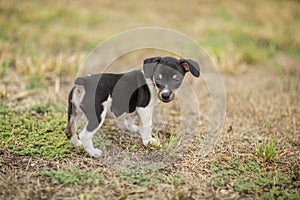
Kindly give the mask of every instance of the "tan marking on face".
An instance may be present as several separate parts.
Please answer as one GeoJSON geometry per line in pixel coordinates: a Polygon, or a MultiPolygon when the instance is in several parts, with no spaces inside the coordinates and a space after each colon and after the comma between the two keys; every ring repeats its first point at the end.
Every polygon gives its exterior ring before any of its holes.
{"type": "Polygon", "coordinates": [[[159,74],[158,78],[159,76],[159,79],[162,79],[162,74],[159,74]]]}
{"type": "Polygon", "coordinates": [[[175,79],[177,78],[177,75],[175,73],[172,78],[175,79]]]}

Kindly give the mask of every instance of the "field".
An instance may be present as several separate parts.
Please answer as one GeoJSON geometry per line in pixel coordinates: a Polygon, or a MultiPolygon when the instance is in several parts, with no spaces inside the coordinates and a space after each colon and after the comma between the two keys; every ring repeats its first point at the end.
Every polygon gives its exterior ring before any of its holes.
{"type": "MultiPolygon", "coordinates": [[[[300,199],[300,24],[300,1],[204,1],[188,0],[183,2],[178,0],[172,1],[97,1],[93,0],[81,1],[36,1],[8,1],[0,0],[0,199],[196,199],[300,199]],[[99,160],[89,157],[83,149],[72,147],[65,136],[64,131],[67,121],[67,96],[80,66],[95,46],[112,36],[126,30],[143,27],[162,27],[185,33],[205,48],[210,56],[218,65],[226,91],[226,117],[221,134],[213,150],[205,158],[198,155],[207,132],[210,120],[209,116],[211,103],[210,94],[203,78],[196,80],[189,76],[190,83],[198,92],[198,106],[201,111],[194,136],[189,142],[182,140],[182,134],[177,128],[179,117],[177,100],[167,105],[158,105],[158,111],[168,110],[166,123],[161,130],[156,131],[156,135],[160,140],[162,146],[155,148],[144,148],[140,138],[125,134],[110,120],[106,121],[101,133],[97,133],[94,143],[108,149],[107,155],[99,160]],[[168,153],[161,165],[156,165],[162,152],[168,153]],[[180,145],[187,148],[172,155],[172,151],[180,145]],[[130,155],[139,155],[134,161],[124,159],[130,155]],[[115,152],[119,152],[118,156],[113,157],[115,152]]],[[[146,50],[127,53],[111,64],[111,68],[121,71],[136,67],[149,55],[167,55],[171,53],[160,50],[146,50]]],[[[158,112],[155,125],[159,126],[159,120],[162,116],[158,112]]],[[[188,126],[192,128],[193,124],[187,121],[188,126]]]]}

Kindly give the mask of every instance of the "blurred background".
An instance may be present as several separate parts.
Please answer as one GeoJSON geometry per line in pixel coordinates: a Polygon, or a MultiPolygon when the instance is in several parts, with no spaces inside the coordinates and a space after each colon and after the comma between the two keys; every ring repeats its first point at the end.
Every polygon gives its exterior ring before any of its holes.
{"type": "MultiPolygon", "coordinates": [[[[82,1],[13,1],[0,1],[0,76],[1,80],[0,95],[1,99],[19,100],[31,94],[30,90],[43,89],[53,86],[50,90],[58,93],[66,84],[70,88],[69,80],[75,77],[78,68],[92,49],[99,43],[113,35],[129,29],[151,26],[173,29],[185,33],[194,39],[206,49],[218,64],[222,73],[238,74],[253,66],[274,70],[280,73],[298,65],[300,57],[300,4],[296,1],[200,1],[196,0],[178,1],[162,1],[158,2],[148,1],[96,1],[92,0],[82,1]]],[[[58,100],[63,103],[62,99],[58,100]]]]}

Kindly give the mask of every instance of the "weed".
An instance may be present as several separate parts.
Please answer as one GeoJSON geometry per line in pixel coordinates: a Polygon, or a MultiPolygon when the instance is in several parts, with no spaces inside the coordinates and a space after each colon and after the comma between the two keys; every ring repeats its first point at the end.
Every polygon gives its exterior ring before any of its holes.
{"type": "Polygon", "coordinates": [[[151,177],[151,176],[147,174],[137,173],[126,172],[122,172],[120,175],[120,177],[121,179],[129,181],[134,184],[142,186],[147,186],[152,182],[159,182],[159,179],[156,177],[151,177]]]}
{"type": "Polygon", "coordinates": [[[42,156],[48,159],[66,156],[70,153],[72,148],[65,136],[64,131],[66,121],[66,117],[64,113],[56,112],[52,112],[53,108],[49,105],[45,104],[40,104],[21,112],[14,111],[4,105],[0,106],[0,124],[3,126],[0,130],[0,150],[5,150],[6,149],[11,152],[20,155],[42,156]],[[39,115],[35,114],[39,111],[39,115]]]}
{"type": "Polygon", "coordinates": [[[272,161],[275,157],[276,153],[276,144],[275,140],[272,139],[268,144],[265,140],[261,145],[261,146],[257,148],[256,152],[257,154],[257,158],[262,162],[268,162],[272,161]]]}
{"type": "Polygon", "coordinates": [[[261,173],[261,169],[259,164],[255,161],[250,161],[247,163],[248,164],[244,166],[244,170],[245,170],[250,173],[254,174],[261,173]]]}
{"type": "Polygon", "coordinates": [[[52,107],[49,104],[43,103],[39,104],[37,104],[27,109],[27,111],[31,113],[33,112],[37,113],[42,114],[48,113],[52,111],[52,107]]]}
{"type": "Polygon", "coordinates": [[[73,184],[86,185],[93,184],[91,185],[96,185],[100,184],[104,182],[104,178],[101,174],[94,172],[83,170],[81,170],[75,167],[71,166],[66,170],[55,170],[43,169],[40,174],[46,175],[51,178],[51,183],[54,184],[73,184]]]}
{"type": "Polygon", "coordinates": [[[171,151],[176,151],[180,145],[183,137],[182,138],[182,134],[178,133],[175,129],[171,131],[170,140],[169,138],[169,143],[164,146],[166,147],[164,147],[168,153],[173,152],[171,151]]]}
{"type": "Polygon", "coordinates": [[[136,144],[133,144],[130,149],[131,152],[134,152],[136,150],[137,146],[136,144]]]}
{"type": "Polygon", "coordinates": [[[206,183],[215,187],[223,187],[227,185],[232,185],[236,191],[244,194],[248,194],[252,192],[256,192],[263,195],[260,197],[263,199],[275,199],[279,198],[286,199],[292,199],[300,195],[297,191],[297,189],[299,186],[299,182],[294,182],[295,172],[290,174],[286,174],[279,172],[266,172],[260,168],[263,167],[256,161],[249,161],[246,163],[241,163],[237,160],[232,160],[227,163],[214,163],[211,169],[214,174],[212,179],[206,183]]]}
{"type": "Polygon", "coordinates": [[[276,188],[273,188],[268,192],[259,197],[260,200],[278,199],[287,199],[296,200],[300,199],[300,194],[296,190],[292,190],[286,189],[283,190],[278,187],[274,187],[276,188]]]}

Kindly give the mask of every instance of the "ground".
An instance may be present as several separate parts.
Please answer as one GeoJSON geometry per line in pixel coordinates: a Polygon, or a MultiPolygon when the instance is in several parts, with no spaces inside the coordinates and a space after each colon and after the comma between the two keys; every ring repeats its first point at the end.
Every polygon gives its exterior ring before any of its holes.
{"type": "MultiPolygon", "coordinates": [[[[0,141],[0,199],[213,199],[300,199],[300,105],[300,81],[300,17],[299,13],[300,5],[298,1],[255,1],[231,2],[216,1],[202,2],[190,0],[184,2],[176,1],[147,2],[142,1],[120,2],[104,1],[100,3],[92,0],[84,2],[76,1],[24,1],[0,1],[0,8],[0,141]],[[113,121],[106,121],[102,131],[96,138],[96,143],[107,150],[108,154],[99,160],[89,157],[82,148],[76,149],[70,145],[64,134],[67,118],[66,111],[67,95],[75,78],[78,68],[90,51],[100,42],[112,35],[126,30],[146,26],[155,26],[168,28],[183,32],[190,36],[205,48],[219,67],[226,89],[226,118],[221,135],[214,149],[205,157],[198,156],[209,122],[210,97],[203,79],[190,83],[201,91],[199,105],[202,112],[196,136],[182,153],[171,154],[176,145],[183,143],[180,133],[176,128],[178,117],[178,101],[169,104],[168,122],[156,135],[161,141],[161,148],[144,148],[139,138],[122,133],[113,121]],[[132,164],[124,159],[126,155],[138,155],[132,164]],[[160,165],[155,165],[162,154],[166,160],[160,165]],[[113,160],[109,159],[114,152],[120,152],[113,160]]],[[[147,52],[133,52],[124,60],[117,61],[111,65],[118,66],[122,64],[136,66],[136,62],[141,62],[147,52]]]]}

